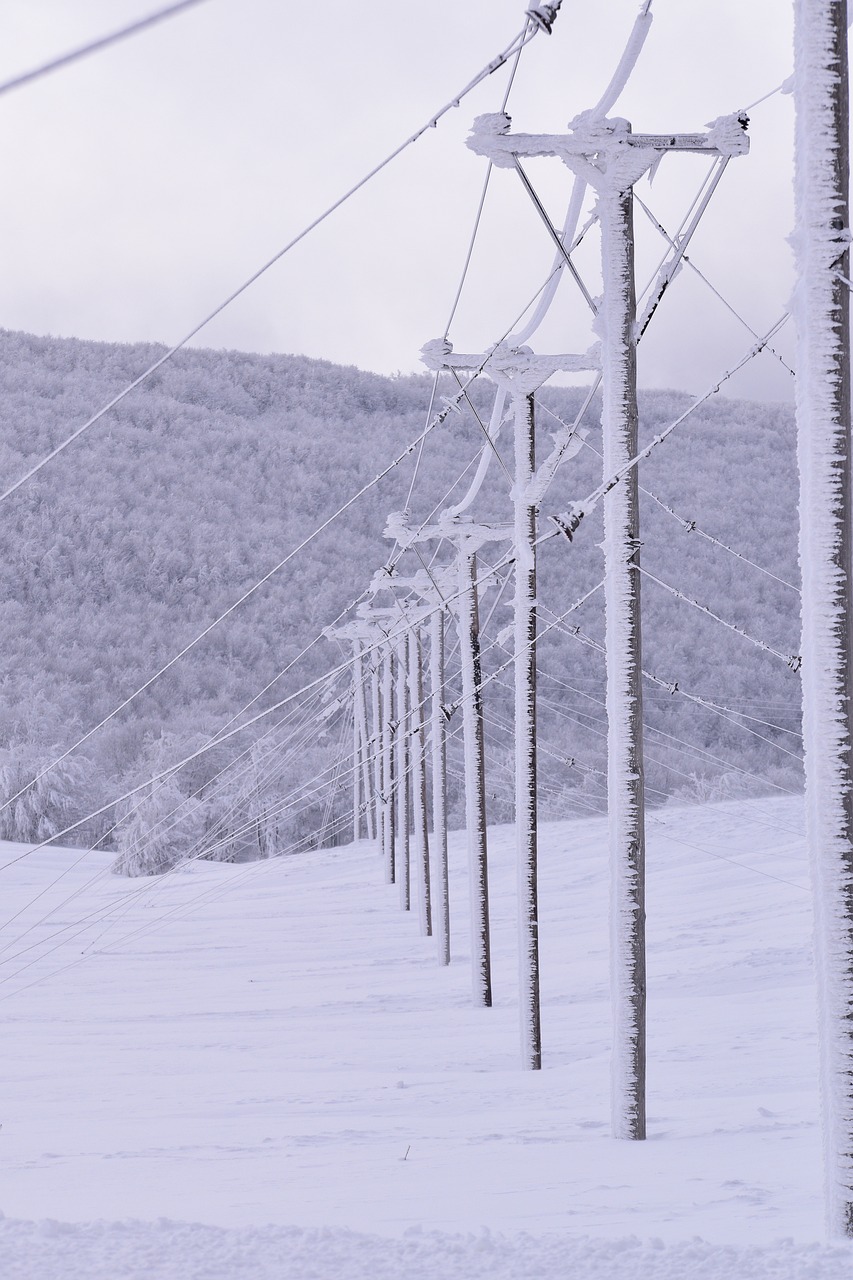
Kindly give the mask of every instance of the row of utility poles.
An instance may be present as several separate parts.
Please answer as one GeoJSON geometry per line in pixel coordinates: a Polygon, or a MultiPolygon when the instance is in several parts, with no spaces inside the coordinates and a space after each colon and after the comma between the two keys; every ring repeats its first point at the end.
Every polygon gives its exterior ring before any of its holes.
{"type": "MultiPolygon", "coordinates": [[[[636,347],[651,313],[637,314],[634,272],[633,185],[669,151],[729,159],[747,153],[746,118],[735,113],[698,134],[636,135],[627,121],[585,114],[564,135],[513,134],[509,117],[501,113],[478,118],[468,145],[497,167],[517,172],[594,314],[601,349],[582,356],[545,356],[503,344],[486,353],[459,356],[444,339],[426,345],[424,361],[437,372],[483,371],[510,399],[514,445],[513,526],[491,527],[454,514],[414,530],[398,515],[386,531],[403,547],[428,544],[452,547],[452,560],[408,580],[378,577],[375,597],[386,591],[391,603],[362,609],[359,619],[337,634],[352,640],[355,708],[353,829],[380,841],[387,880],[398,882],[403,907],[414,898],[423,932],[437,931],[441,964],[451,960],[447,864],[445,632],[449,618],[456,622],[461,663],[467,844],[471,886],[472,981],[475,1005],[489,1006],[492,998],[477,554],[486,543],[505,539],[514,574],[515,770],[521,1044],[523,1066],[536,1070],[542,1063],[539,981],[536,764],[537,519],[549,482],[572,443],[566,438],[537,470],[534,394],[556,371],[594,370],[602,390],[604,526],[613,1019],[612,1127],[615,1137],[643,1139],[646,1131],[645,841],[644,824],[636,347]],[[557,157],[596,192],[602,249],[602,296],[591,298],[521,165],[528,157],[557,157]],[[429,630],[429,698],[424,695],[421,642],[429,630]],[[432,814],[427,808],[427,719],[431,758],[432,814]]],[[[802,492],[804,730],[809,841],[816,898],[829,1216],[832,1233],[853,1236],[853,635],[851,502],[847,42],[847,0],[796,0],[799,329],[798,411],[802,492]]],[[[674,274],[687,242],[682,235],[650,295],[653,310],[674,274]]],[[[558,524],[570,539],[585,513],[575,510],[558,524]]]]}
{"type": "MultiPolygon", "coordinates": [[[[441,619],[430,646],[433,822],[442,909],[438,930],[442,962],[450,959],[447,919],[446,742],[442,632],[450,615],[457,624],[461,668],[466,816],[470,884],[473,992],[476,1005],[491,1005],[487,830],[477,554],[487,542],[505,542],[514,577],[515,806],[518,885],[519,1001],[522,1063],[533,1070],[542,1065],[540,1008],[536,735],[537,546],[539,511],[559,465],[580,446],[580,437],[564,431],[539,467],[536,460],[535,393],[556,373],[591,373],[601,385],[605,482],[617,477],[604,498],[608,738],[608,796],[611,831],[614,1014],[613,1126],[616,1136],[638,1139],[645,1137],[645,896],[639,547],[636,347],[638,336],[633,244],[633,184],[668,152],[688,152],[725,161],[748,151],[744,119],[735,114],[701,134],[635,135],[626,121],[587,116],[565,135],[513,135],[508,115],[479,117],[468,145],[497,167],[515,171],[547,221],[521,161],[524,157],[556,156],[597,192],[602,245],[602,298],[596,302],[584,288],[602,342],[581,355],[541,355],[503,343],[486,353],[458,354],[446,339],[428,343],[422,354],[429,369],[457,377],[482,369],[509,403],[515,462],[510,478],[512,525],[489,525],[449,512],[433,524],[412,529],[398,513],[385,531],[403,548],[444,545],[453,548],[453,561],[409,579],[377,575],[373,599],[390,592],[391,605],[361,607],[359,620],[336,632],[353,643],[354,699],[354,831],[375,837],[385,852],[386,877],[399,881],[403,906],[409,906],[409,876],[424,933],[431,930],[431,887],[425,758],[426,708],[421,675],[421,631],[441,619]],[[363,650],[371,652],[369,677],[363,667],[363,650]]],[[[575,280],[580,280],[566,248],[549,227],[575,280]]]]}

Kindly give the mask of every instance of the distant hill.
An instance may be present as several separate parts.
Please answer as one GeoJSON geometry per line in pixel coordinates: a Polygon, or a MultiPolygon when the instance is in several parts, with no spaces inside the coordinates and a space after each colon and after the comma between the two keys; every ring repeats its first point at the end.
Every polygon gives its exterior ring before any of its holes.
{"type": "MultiPolygon", "coordinates": [[[[0,706],[1,785],[63,748],[105,715],[245,591],[423,429],[431,387],[429,375],[388,378],[307,358],[192,350],[184,351],[11,498],[0,509],[0,641],[5,658],[0,706]]],[[[65,814],[116,794],[146,776],[153,760],[208,736],[276,675],[363,587],[390,550],[381,535],[387,513],[404,505],[414,463],[408,459],[83,749],[65,814]]],[[[682,692],[646,689],[650,799],[799,785],[796,737],[769,726],[798,729],[799,679],[784,664],[645,580],[645,667],[682,692]],[[691,702],[682,693],[695,693],[753,717],[746,729],[691,702]]],[[[641,483],[690,522],[796,586],[796,477],[792,415],[788,407],[717,400],[703,407],[642,465],[641,483]]],[[[160,349],[144,345],[114,345],[0,332],[0,475],[10,483],[147,366],[160,349]]],[[[644,501],[643,563],[650,571],[787,655],[798,650],[797,593],[690,531],[649,498],[644,501]]],[[[542,739],[543,807],[555,815],[602,802],[601,774],[565,767],[555,754],[603,770],[603,684],[601,655],[554,629],[542,638],[542,739]]],[[[557,537],[542,548],[540,591],[544,625],[601,577],[600,524],[590,518],[572,544],[557,537]]],[[[414,517],[427,515],[482,445],[482,430],[467,410],[432,433],[424,449],[412,502],[414,517]]],[[[508,691],[496,682],[490,688],[491,789],[496,821],[508,816],[508,691]]],[[[591,491],[600,476],[601,463],[589,447],[560,471],[543,507],[543,517],[591,491]]],[[[642,432],[647,439],[686,408],[688,397],[662,391],[642,398],[642,432]]],[[[508,518],[507,479],[495,462],[475,510],[487,517],[508,518]]],[[[287,678],[284,693],[313,678],[339,659],[325,640],[287,678]]],[[[570,619],[598,639],[602,637],[601,594],[570,619]]],[[[577,391],[543,391],[542,401],[565,418],[579,404],[577,391]]],[[[541,455],[556,423],[541,412],[541,455]]],[[[489,410],[485,385],[472,397],[481,414],[489,410]]],[[[502,604],[491,628],[495,635],[510,617],[502,604]]],[[[588,444],[600,445],[595,408],[588,444]]]]}

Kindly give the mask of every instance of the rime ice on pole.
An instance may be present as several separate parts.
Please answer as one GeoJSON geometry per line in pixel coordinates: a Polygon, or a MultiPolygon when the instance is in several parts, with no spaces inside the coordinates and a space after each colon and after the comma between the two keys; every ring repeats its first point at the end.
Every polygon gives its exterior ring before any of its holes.
{"type": "Polygon", "coordinates": [[[853,1235],[853,841],[853,788],[851,784],[851,585],[849,295],[848,156],[848,115],[846,5],[842,0],[798,0],[795,6],[796,228],[793,240],[799,274],[793,306],[798,328],[797,401],[801,487],[800,524],[803,626],[803,714],[807,826],[814,891],[828,1228],[833,1235],[853,1235]]]}

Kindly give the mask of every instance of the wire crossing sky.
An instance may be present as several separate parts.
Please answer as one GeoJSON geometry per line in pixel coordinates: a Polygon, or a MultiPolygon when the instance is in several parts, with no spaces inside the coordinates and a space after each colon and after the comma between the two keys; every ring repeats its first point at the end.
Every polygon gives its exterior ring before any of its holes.
{"type": "MultiPolygon", "coordinates": [[[[0,110],[8,190],[0,217],[6,254],[2,322],[4,327],[111,341],[153,340],[170,344],[396,144],[521,28],[524,5],[514,0],[438,0],[406,7],[404,18],[389,22],[386,11],[332,0],[315,8],[210,0],[8,95],[0,110]]],[[[484,164],[463,146],[474,116],[500,108],[504,73],[484,83],[439,130],[206,330],[202,340],[212,346],[301,353],[385,372],[419,369],[419,346],[443,331],[484,176],[484,164]]],[[[692,129],[764,96],[790,74],[790,14],[773,0],[715,2],[704,19],[677,0],[655,0],[653,30],[619,110],[639,129],[692,129]]],[[[728,173],[691,251],[691,259],[756,332],[763,332],[790,294],[791,98],[778,93],[755,107],[750,129],[752,154],[728,173]]],[[[605,7],[564,4],[552,36],[535,40],[519,66],[511,106],[516,129],[555,131],[597,101],[638,10],[637,0],[615,0],[605,7]]],[[[550,264],[553,248],[518,184],[502,173],[491,182],[478,244],[452,335],[459,348],[481,350],[504,315],[509,321],[550,264]]],[[[645,384],[696,390],[739,345],[738,322],[691,272],[683,272],[641,360],[645,384]],[[699,305],[705,324],[701,341],[683,319],[699,305]]],[[[38,5],[9,0],[0,83],[152,12],[151,0],[46,0],[38,5]]],[[[669,230],[678,225],[700,176],[695,163],[668,159],[642,197],[669,230]]],[[[789,397],[789,376],[767,356],[738,378],[730,394],[789,397]]],[[[575,350],[586,334],[565,306],[541,336],[542,350],[575,350]]],[[[568,177],[558,162],[533,167],[537,186],[554,217],[565,201],[568,177]]]]}

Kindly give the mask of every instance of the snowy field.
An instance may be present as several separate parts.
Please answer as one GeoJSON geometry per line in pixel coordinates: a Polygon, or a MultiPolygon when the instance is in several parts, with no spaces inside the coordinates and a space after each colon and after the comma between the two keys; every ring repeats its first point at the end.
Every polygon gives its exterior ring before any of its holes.
{"type": "Polygon", "coordinates": [[[622,1280],[675,1277],[826,1280],[853,1274],[853,1250],[823,1245],[813,980],[809,954],[810,909],[799,800],[765,800],[656,812],[649,822],[649,1141],[638,1145],[608,1137],[607,901],[604,823],[600,818],[550,825],[543,832],[541,880],[544,1071],[518,1070],[512,829],[494,829],[490,849],[496,1007],[471,1008],[466,921],[467,883],[461,837],[452,840],[453,965],[442,971],[414,919],[398,911],[396,890],[382,885],[379,857],[368,844],[244,867],[197,864],[159,880],[124,881],[107,874],[108,856],[50,849],[16,862],[20,847],[2,845],[5,924],[3,957],[0,1272],[2,1280],[343,1280],[360,1277],[622,1280]]]}

